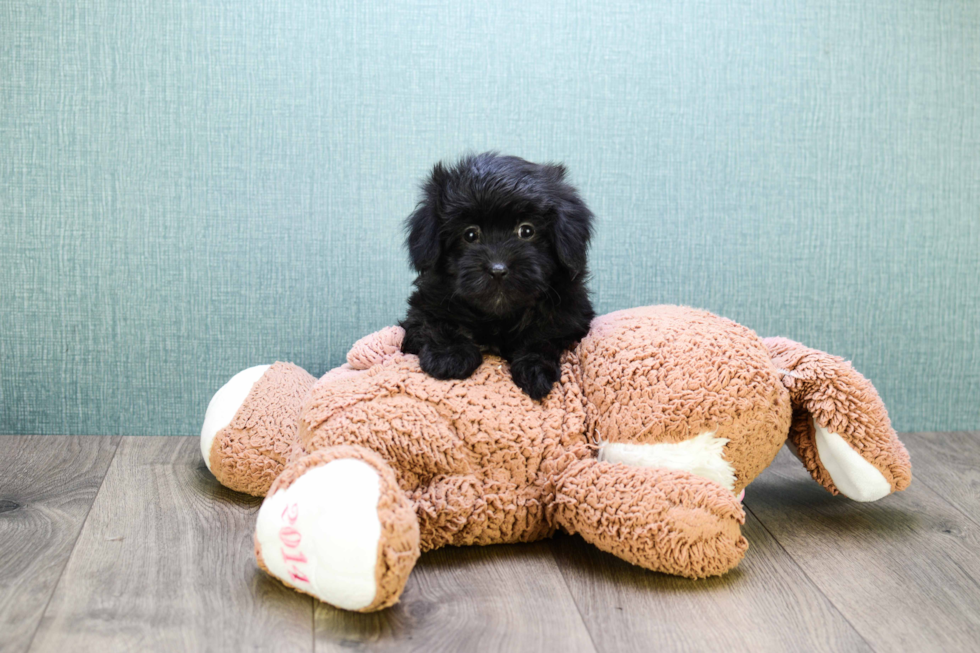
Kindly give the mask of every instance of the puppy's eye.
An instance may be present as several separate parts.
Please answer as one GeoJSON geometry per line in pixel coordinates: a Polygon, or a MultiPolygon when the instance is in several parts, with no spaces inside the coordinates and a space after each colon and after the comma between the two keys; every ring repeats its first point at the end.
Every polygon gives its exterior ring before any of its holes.
{"type": "Polygon", "coordinates": [[[518,234],[520,238],[526,240],[532,238],[535,232],[533,225],[528,223],[524,223],[518,226],[518,234]]]}
{"type": "Polygon", "coordinates": [[[465,231],[463,235],[463,239],[468,243],[474,243],[478,241],[480,236],[480,232],[479,228],[475,227],[470,227],[465,231]]]}

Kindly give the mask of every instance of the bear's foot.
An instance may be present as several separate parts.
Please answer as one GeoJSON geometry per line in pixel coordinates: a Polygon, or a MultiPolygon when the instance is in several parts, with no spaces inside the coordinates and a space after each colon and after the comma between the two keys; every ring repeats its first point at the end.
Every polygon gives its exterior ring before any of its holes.
{"type": "Polygon", "coordinates": [[[301,410],[316,379],[294,364],[278,362],[272,365],[255,366],[240,372],[215,393],[209,404],[201,433],[201,444],[204,461],[219,482],[233,490],[257,496],[264,496],[298,445],[298,421],[301,410]]]}
{"type": "Polygon", "coordinates": [[[419,554],[419,528],[413,506],[395,481],[394,473],[377,454],[357,446],[339,446],[313,453],[287,466],[270,491],[258,514],[255,536],[256,555],[262,568],[289,586],[339,608],[367,612],[390,606],[397,601],[419,554]]]}
{"type": "Polygon", "coordinates": [[[262,377],[271,366],[267,365],[259,365],[244,370],[236,374],[212,396],[207,409],[201,433],[201,447],[203,459],[209,470],[212,470],[211,456],[214,439],[218,432],[229,425],[245,401],[254,386],[262,377]]]}

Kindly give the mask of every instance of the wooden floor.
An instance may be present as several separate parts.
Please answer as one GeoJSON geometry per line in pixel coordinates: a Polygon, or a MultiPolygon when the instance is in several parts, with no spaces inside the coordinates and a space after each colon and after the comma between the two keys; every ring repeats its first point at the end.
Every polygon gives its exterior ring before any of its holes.
{"type": "Polygon", "coordinates": [[[787,451],[746,491],[748,554],[737,569],[722,578],[695,582],[643,571],[566,535],[535,544],[449,549],[423,555],[398,606],[374,615],[344,613],[289,590],[257,570],[252,547],[252,527],[259,501],[221,488],[203,464],[197,438],[0,436],[0,651],[386,650],[437,651],[809,651],[980,651],[980,433],[922,433],[902,436],[912,454],[915,479],[908,490],[870,505],[832,497],[814,483],[787,451]]]}

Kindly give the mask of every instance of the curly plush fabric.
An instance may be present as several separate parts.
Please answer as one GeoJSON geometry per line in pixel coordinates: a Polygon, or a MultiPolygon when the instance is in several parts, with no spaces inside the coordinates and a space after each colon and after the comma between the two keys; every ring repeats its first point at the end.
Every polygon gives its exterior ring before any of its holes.
{"type": "Polygon", "coordinates": [[[420,510],[431,517],[422,520],[422,549],[449,544],[481,544],[539,539],[554,530],[544,512],[553,495],[555,466],[589,455],[583,432],[586,414],[567,368],[562,381],[544,402],[534,402],[512,383],[506,362],[490,355],[469,379],[447,382],[423,374],[414,355],[379,355],[379,362],[362,374],[319,383],[313,388],[301,421],[299,435],[307,452],[343,444],[355,444],[377,452],[394,469],[400,484],[420,501],[420,510]],[[451,532],[435,524],[465,521],[466,527],[451,532]]]}
{"type": "Polygon", "coordinates": [[[294,364],[277,362],[256,383],[230,423],[216,434],[211,450],[210,465],[212,472],[221,483],[229,488],[255,496],[264,496],[275,479],[279,476],[290,457],[296,453],[299,411],[307,400],[316,379],[294,364]]]}
{"type": "Polygon", "coordinates": [[[588,402],[595,409],[594,420],[598,436],[604,442],[645,444],[681,442],[709,432],[716,438],[728,440],[724,457],[736,469],[734,491],[738,492],[772,462],[783,442],[790,423],[791,405],[766,348],[753,330],[701,310],[671,306],[657,306],[615,312],[595,319],[590,332],[577,349],[585,372],[580,380],[588,402]]]}
{"type": "Polygon", "coordinates": [[[601,549],[640,566],[690,578],[698,578],[721,574],[737,564],[749,547],[738,527],[744,523],[744,512],[734,495],[714,483],[682,471],[632,467],[619,463],[581,461],[564,472],[559,481],[557,522],[566,532],[578,534],[601,549]]]}
{"type": "Polygon", "coordinates": [[[401,329],[390,327],[357,341],[344,364],[317,381],[295,366],[277,362],[255,385],[230,424],[215,439],[210,459],[220,481],[236,489],[271,496],[321,464],[347,458],[366,462],[377,472],[381,489],[376,510],[383,525],[377,552],[376,596],[364,610],[379,609],[396,601],[419,552],[445,546],[529,541],[547,537],[559,527],[645,569],[697,578],[724,573],[742,560],[748,545],[739,530],[745,516],[735,496],[768,465],[789,435],[814,478],[832,492],[838,491],[819,456],[812,432],[814,422],[841,435],[848,454],[834,463],[880,471],[892,491],[904,488],[910,479],[910,462],[872,385],[840,359],[783,339],[762,340],[748,328],[703,311],[673,305],[623,310],[596,319],[588,336],[562,359],[561,380],[543,401],[533,401],[513,384],[506,361],[490,355],[467,380],[439,381],[422,373],[416,357],[400,352],[401,329]]]}
{"type": "Polygon", "coordinates": [[[775,366],[788,372],[783,378],[792,398],[794,412],[789,437],[799,456],[814,479],[833,494],[838,494],[838,490],[820,459],[815,443],[814,422],[841,436],[883,475],[893,491],[904,490],[911,481],[911,466],[908,454],[891,425],[887,412],[874,386],[856,371],[850,363],[836,356],[812,349],[785,338],[769,338],[764,341],[770,352],[775,366]]]}

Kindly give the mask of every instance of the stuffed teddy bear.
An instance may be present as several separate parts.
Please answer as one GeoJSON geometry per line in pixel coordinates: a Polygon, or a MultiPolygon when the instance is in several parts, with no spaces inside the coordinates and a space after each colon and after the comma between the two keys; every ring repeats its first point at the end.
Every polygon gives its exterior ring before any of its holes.
{"type": "Polygon", "coordinates": [[[416,356],[401,353],[402,329],[392,326],[357,341],[343,364],[318,380],[295,365],[280,362],[241,371],[212,397],[202,429],[202,454],[218,481],[234,490],[266,497],[258,513],[254,542],[259,566],[285,584],[342,609],[372,612],[395,604],[420,553],[443,546],[533,541],[550,536],[559,528],[642,568],[692,578],[722,574],[740,562],[748,546],[739,529],[744,520],[740,494],[787,441],[818,484],[857,501],[873,501],[910,484],[910,461],[873,386],[844,360],[783,338],[761,339],[751,329],[704,311],[674,306],[656,306],[617,311],[595,319],[587,336],[563,357],[561,379],[542,401],[532,401],[512,382],[506,361],[489,354],[471,378],[441,382],[422,373],[416,356]]]}

